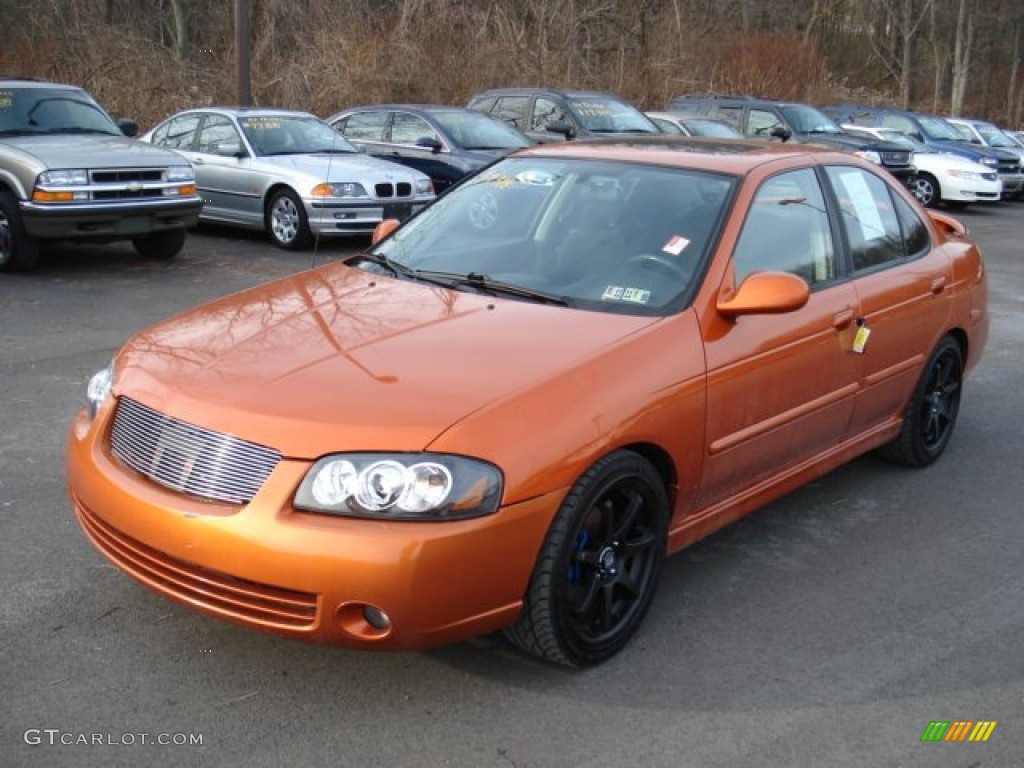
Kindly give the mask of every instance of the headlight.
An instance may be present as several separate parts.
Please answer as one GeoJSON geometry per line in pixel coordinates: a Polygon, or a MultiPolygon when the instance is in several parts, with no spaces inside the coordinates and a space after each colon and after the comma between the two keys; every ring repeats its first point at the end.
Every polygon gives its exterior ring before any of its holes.
{"type": "Polygon", "coordinates": [[[315,197],[340,197],[344,198],[367,197],[366,191],[362,184],[352,182],[336,183],[330,183],[324,182],[316,185],[310,193],[315,197]]]}
{"type": "Polygon", "coordinates": [[[295,507],[303,510],[340,515],[395,520],[437,521],[469,518],[491,514],[497,510],[500,501],[502,480],[499,470],[492,465],[464,457],[441,454],[337,454],[321,458],[306,474],[295,496],[295,507]]]}
{"type": "Polygon", "coordinates": [[[991,157],[982,157],[979,162],[987,166],[996,167],[998,166],[998,159],[991,157]]]}
{"type": "Polygon", "coordinates": [[[166,180],[170,182],[189,182],[194,181],[195,177],[193,168],[189,165],[183,166],[172,166],[168,168],[166,180]]]}
{"type": "Polygon", "coordinates": [[[94,418],[111,393],[112,385],[114,378],[114,366],[112,361],[107,367],[94,374],[88,383],[87,390],[88,407],[90,419],[94,418]]]}
{"type": "Polygon", "coordinates": [[[72,169],[68,170],[54,170],[41,173],[38,178],[38,185],[54,186],[83,185],[88,184],[88,172],[84,169],[72,169]]]}
{"type": "Polygon", "coordinates": [[[863,150],[853,153],[875,164],[881,164],[881,157],[878,151],[863,150]]]}
{"type": "Polygon", "coordinates": [[[977,172],[955,169],[948,170],[949,175],[957,178],[969,180],[979,180],[983,179],[983,175],[977,172]]]}
{"type": "Polygon", "coordinates": [[[415,185],[416,192],[419,194],[433,193],[433,187],[431,178],[416,180],[415,185]]]}

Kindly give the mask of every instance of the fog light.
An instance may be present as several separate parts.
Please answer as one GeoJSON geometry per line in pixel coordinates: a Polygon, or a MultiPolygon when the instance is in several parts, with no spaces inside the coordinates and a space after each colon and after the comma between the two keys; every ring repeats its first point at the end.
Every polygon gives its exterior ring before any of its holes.
{"type": "Polygon", "coordinates": [[[391,621],[387,614],[382,610],[372,605],[366,605],[363,609],[363,619],[374,628],[381,631],[385,631],[391,628],[391,621]]]}

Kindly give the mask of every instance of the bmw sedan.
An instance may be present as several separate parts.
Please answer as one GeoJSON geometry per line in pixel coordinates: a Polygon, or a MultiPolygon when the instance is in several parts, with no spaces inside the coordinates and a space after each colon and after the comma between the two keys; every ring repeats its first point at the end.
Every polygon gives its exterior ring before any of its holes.
{"type": "Polygon", "coordinates": [[[316,237],[368,234],[384,219],[407,217],[435,198],[432,185],[428,176],[409,168],[363,154],[325,123],[309,113],[260,108],[210,108],[187,110],[168,119],[141,138],[154,144],[175,150],[190,160],[203,201],[201,220],[265,230],[277,246],[288,249],[306,248],[316,237]]]}
{"type": "Polygon", "coordinates": [[[412,167],[430,176],[438,193],[505,154],[535,143],[506,122],[474,110],[448,106],[401,104],[354,107],[327,118],[327,122],[350,141],[370,154],[412,167]]]}
{"type": "Polygon", "coordinates": [[[628,644],[653,601],[665,557],[869,450],[910,468],[934,465],[953,438],[966,376],[982,357],[988,330],[986,275],[981,255],[955,218],[927,210],[883,169],[852,155],[802,145],[662,136],[541,145],[514,153],[463,182],[408,222],[384,221],[361,254],[200,306],[137,334],[87,384],[87,405],[73,418],[66,446],[71,503],[83,532],[110,562],[154,591],[208,615],[287,637],[367,649],[415,649],[502,630],[517,647],[559,665],[586,666],[603,662],[628,644]]]}

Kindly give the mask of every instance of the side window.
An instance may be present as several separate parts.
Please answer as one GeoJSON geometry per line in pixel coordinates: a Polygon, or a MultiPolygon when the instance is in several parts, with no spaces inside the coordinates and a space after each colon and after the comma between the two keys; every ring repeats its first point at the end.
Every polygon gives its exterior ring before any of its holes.
{"type": "Polygon", "coordinates": [[[550,99],[544,98],[537,98],[534,104],[533,111],[530,123],[530,130],[539,131],[546,131],[549,123],[556,121],[569,121],[569,118],[564,109],[550,99]]]}
{"type": "Polygon", "coordinates": [[[889,188],[882,179],[859,168],[844,166],[829,166],[827,172],[839,203],[842,222],[850,246],[854,270],[858,272],[877,268],[903,259],[907,254],[904,242],[904,237],[889,188]]]}
{"type": "Polygon", "coordinates": [[[374,141],[378,142],[384,140],[384,130],[386,126],[389,112],[362,112],[351,115],[342,122],[336,123],[334,127],[348,138],[357,140],[374,141]]]}
{"type": "Polygon", "coordinates": [[[492,113],[494,116],[504,120],[520,130],[526,130],[525,117],[528,101],[528,97],[524,96],[515,96],[511,97],[503,97],[498,100],[492,113]]]}
{"type": "Polygon", "coordinates": [[[204,121],[199,133],[197,151],[210,154],[216,152],[220,145],[232,143],[242,145],[238,132],[230,119],[219,115],[208,115],[204,121]]]}
{"type": "Polygon", "coordinates": [[[734,107],[720,106],[713,116],[726,122],[735,127],[743,133],[743,129],[741,123],[742,109],[738,107],[734,107]]]}
{"type": "Polygon", "coordinates": [[[405,113],[396,113],[392,126],[392,142],[410,145],[415,145],[418,140],[424,138],[431,138],[440,141],[436,133],[426,121],[417,116],[405,113]]]}
{"type": "Polygon", "coordinates": [[[780,174],[765,181],[755,195],[733,254],[736,284],[755,271],[780,271],[792,273],[804,279],[812,287],[833,280],[838,275],[835,251],[823,194],[813,169],[801,169],[780,174]]]}
{"type": "Polygon", "coordinates": [[[748,135],[755,136],[761,138],[771,138],[771,132],[773,128],[782,124],[780,118],[773,112],[764,110],[750,109],[748,116],[748,135]]]}
{"type": "Polygon", "coordinates": [[[915,257],[921,255],[931,248],[931,240],[928,227],[921,219],[919,215],[910,204],[894,193],[892,197],[895,202],[896,213],[900,223],[905,243],[905,251],[908,257],[915,257]]]}
{"type": "Polygon", "coordinates": [[[200,115],[186,115],[171,120],[164,124],[153,136],[153,143],[157,145],[172,149],[189,150],[192,146],[195,131],[200,119],[200,115]]]}

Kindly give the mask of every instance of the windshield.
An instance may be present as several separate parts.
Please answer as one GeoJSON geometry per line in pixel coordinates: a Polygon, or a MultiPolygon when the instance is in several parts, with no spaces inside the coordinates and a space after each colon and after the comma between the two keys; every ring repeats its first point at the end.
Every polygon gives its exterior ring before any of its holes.
{"type": "Polygon", "coordinates": [[[743,134],[739,130],[728,124],[712,120],[690,120],[685,123],[693,136],[705,136],[719,138],[744,138],[743,134]]]}
{"type": "Polygon", "coordinates": [[[326,123],[312,116],[268,114],[270,115],[248,115],[239,118],[238,122],[247,139],[257,155],[311,154],[329,152],[354,152],[358,151],[351,143],[326,123]]]}
{"type": "Polygon", "coordinates": [[[925,135],[932,140],[962,141],[964,139],[951,124],[941,118],[935,117],[919,117],[920,124],[925,135]]]}
{"type": "Polygon", "coordinates": [[[999,129],[995,125],[982,123],[975,125],[976,129],[986,144],[991,147],[1008,148],[1016,148],[1017,145],[999,129]]]}
{"type": "Polygon", "coordinates": [[[0,135],[58,134],[63,133],[92,133],[118,135],[123,134],[112,120],[86,92],[72,88],[0,88],[0,135]]]}
{"type": "Polygon", "coordinates": [[[842,132],[839,126],[829,117],[815,108],[803,105],[787,105],[780,108],[780,110],[793,130],[798,134],[811,133],[823,133],[838,134],[842,132]]]}
{"type": "Polygon", "coordinates": [[[629,104],[607,97],[572,98],[568,103],[583,127],[588,131],[596,133],[658,133],[658,130],[644,114],[629,104]]]}
{"type": "Polygon", "coordinates": [[[880,130],[877,135],[879,139],[889,142],[920,153],[930,153],[931,149],[928,146],[909,135],[896,130],[880,130]]]}
{"type": "Polygon", "coordinates": [[[470,150],[503,149],[514,149],[530,146],[533,142],[506,122],[475,111],[445,111],[433,113],[433,117],[442,127],[450,139],[463,149],[470,150]]]}
{"type": "Polygon", "coordinates": [[[360,256],[362,268],[391,275],[446,284],[456,289],[486,292],[488,282],[521,288],[516,298],[555,298],[571,307],[621,314],[663,315],[679,309],[688,298],[729,203],[735,178],[710,173],[574,159],[508,157],[451,191],[374,248],[375,262],[360,256]]]}

